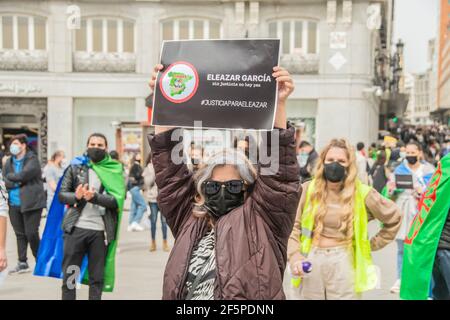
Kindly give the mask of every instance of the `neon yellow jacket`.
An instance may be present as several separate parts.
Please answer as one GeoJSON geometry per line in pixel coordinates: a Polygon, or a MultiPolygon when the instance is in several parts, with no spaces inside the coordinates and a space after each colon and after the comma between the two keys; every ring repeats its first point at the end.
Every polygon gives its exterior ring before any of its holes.
{"type": "MultiPolygon", "coordinates": [[[[355,272],[355,292],[359,293],[373,289],[377,283],[377,275],[375,267],[372,262],[371,253],[370,242],[368,238],[368,217],[365,204],[365,200],[372,187],[363,184],[357,179],[354,207],[354,232],[353,243],[355,262],[354,260],[355,272]]],[[[318,207],[318,203],[311,203],[311,196],[314,189],[315,180],[312,180],[307,189],[305,203],[301,218],[300,252],[306,258],[311,250],[315,216],[318,207]]],[[[301,278],[292,279],[292,284],[296,287],[300,286],[301,278]]]]}

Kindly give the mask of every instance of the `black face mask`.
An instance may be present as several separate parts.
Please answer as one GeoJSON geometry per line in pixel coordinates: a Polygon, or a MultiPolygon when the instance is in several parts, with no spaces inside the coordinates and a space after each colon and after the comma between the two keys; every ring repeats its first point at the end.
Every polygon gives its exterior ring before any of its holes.
{"type": "Polygon", "coordinates": [[[417,156],[407,156],[406,159],[408,163],[412,165],[416,164],[418,160],[417,156]]]}
{"type": "Polygon", "coordinates": [[[234,193],[230,193],[227,188],[221,187],[219,192],[213,195],[205,195],[206,198],[204,206],[212,216],[216,219],[220,218],[220,217],[225,215],[234,209],[244,204],[244,190],[236,194],[234,193]]]}
{"type": "Polygon", "coordinates": [[[325,179],[329,181],[334,183],[343,181],[345,179],[346,175],[346,168],[339,163],[337,162],[333,162],[324,165],[324,175],[325,179]]]}
{"type": "Polygon", "coordinates": [[[95,163],[97,163],[103,160],[106,156],[106,150],[105,150],[98,148],[88,148],[87,150],[87,154],[91,161],[95,163]]]}

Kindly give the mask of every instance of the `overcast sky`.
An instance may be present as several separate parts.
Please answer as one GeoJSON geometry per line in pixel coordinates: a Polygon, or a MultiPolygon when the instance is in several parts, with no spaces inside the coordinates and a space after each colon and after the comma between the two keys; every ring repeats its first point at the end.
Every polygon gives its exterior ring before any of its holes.
{"type": "Polygon", "coordinates": [[[407,72],[414,73],[425,72],[429,65],[427,61],[428,45],[428,40],[437,37],[438,27],[438,20],[439,0],[395,0],[394,23],[394,45],[400,37],[405,44],[405,68],[407,72]]]}

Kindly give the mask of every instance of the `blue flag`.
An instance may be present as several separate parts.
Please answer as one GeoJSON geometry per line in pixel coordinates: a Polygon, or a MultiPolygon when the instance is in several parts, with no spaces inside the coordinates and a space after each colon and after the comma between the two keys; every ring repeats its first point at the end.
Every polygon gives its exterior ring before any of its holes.
{"type": "MultiPolygon", "coordinates": [[[[63,178],[64,174],[58,182],[56,191],[47,216],[47,220],[43,235],[39,247],[36,265],[34,271],[34,275],[37,276],[52,277],[62,279],[63,277],[62,266],[64,249],[62,222],[67,209],[66,205],[60,202],[58,196],[63,178]]],[[[80,275],[77,280],[80,284],[87,269],[87,256],[85,256],[82,263],[80,275]]],[[[83,165],[88,163],[88,159],[84,157],[78,157],[71,161],[71,165],[83,165]]],[[[69,167],[63,172],[65,174],[69,167]]]]}

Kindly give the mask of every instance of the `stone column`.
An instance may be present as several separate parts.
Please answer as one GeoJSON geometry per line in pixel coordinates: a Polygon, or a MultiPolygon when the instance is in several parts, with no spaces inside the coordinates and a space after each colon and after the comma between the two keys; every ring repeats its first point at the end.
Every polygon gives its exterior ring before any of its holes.
{"type": "Polygon", "coordinates": [[[53,153],[57,150],[63,150],[66,154],[68,160],[72,159],[75,155],[73,153],[73,133],[76,134],[73,130],[73,101],[72,97],[48,97],[48,157],[50,158],[53,153]]]}
{"type": "Polygon", "coordinates": [[[72,72],[72,59],[73,45],[72,40],[75,30],[68,30],[67,23],[68,15],[65,13],[69,4],[62,2],[49,2],[49,9],[51,13],[48,19],[48,44],[49,66],[48,70],[51,72],[72,72]]]}
{"type": "Polygon", "coordinates": [[[135,121],[142,122],[148,121],[147,120],[147,109],[145,105],[145,98],[136,98],[135,101],[135,121]]]}

